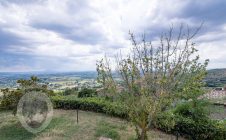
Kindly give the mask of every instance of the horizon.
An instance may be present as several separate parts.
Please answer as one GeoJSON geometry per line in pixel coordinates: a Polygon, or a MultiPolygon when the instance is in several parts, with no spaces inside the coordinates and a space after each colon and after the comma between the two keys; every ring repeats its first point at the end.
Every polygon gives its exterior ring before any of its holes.
{"type": "MultiPolygon", "coordinates": [[[[93,74],[93,72],[97,73],[97,71],[93,70],[88,70],[86,71],[22,71],[24,72],[18,71],[14,71],[10,72],[6,71],[0,71],[0,74],[4,73],[8,73],[21,74],[53,74],[68,73],[81,73],[88,72],[86,73],[92,72],[93,74]]],[[[214,68],[210,69],[207,69],[207,71],[214,70],[225,70],[226,68],[214,68]]]]}
{"type": "Polygon", "coordinates": [[[204,1],[188,0],[184,1],[176,0],[169,1],[165,0],[161,1],[155,0],[150,1],[146,0],[137,1],[133,0],[129,2],[125,0],[112,0],[103,2],[99,0],[91,1],[81,1],[65,0],[61,1],[51,0],[24,1],[18,0],[8,0],[4,1],[0,1],[0,72],[48,72],[95,71],[96,67],[96,61],[102,58],[106,55],[112,59],[115,55],[121,51],[126,55],[129,51],[131,47],[131,42],[129,39],[129,30],[139,38],[145,33],[148,39],[154,42],[158,41],[161,34],[167,31],[173,25],[176,31],[181,24],[191,27],[193,30],[198,27],[204,22],[203,26],[193,41],[195,42],[202,62],[206,59],[211,59],[207,69],[215,69],[226,68],[226,46],[225,42],[226,34],[226,1],[222,0],[211,1],[211,0],[204,1]]]}

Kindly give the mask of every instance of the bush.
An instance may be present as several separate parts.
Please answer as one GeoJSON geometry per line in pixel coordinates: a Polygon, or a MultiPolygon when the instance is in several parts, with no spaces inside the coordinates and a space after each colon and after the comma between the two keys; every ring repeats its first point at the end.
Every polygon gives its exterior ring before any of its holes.
{"type": "Polygon", "coordinates": [[[1,105],[0,107],[3,109],[13,109],[13,113],[15,114],[15,110],[16,112],[15,107],[16,107],[18,103],[20,98],[22,97],[23,93],[19,90],[10,90],[7,88],[8,89],[4,89],[0,90],[3,92],[3,95],[0,101],[1,101],[0,105],[1,105]]]}
{"type": "Polygon", "coordinates": [[[89,97],[93,97],[97,96],[97,94],[96,90],[92,89],[84,88],[78,93],[78,97],[80,98],[89,97]]]}
{"type": "Polygon", "coordinates": [[[63,93],[64,96],[71,95],[77,95],[78,93],[78,89],[76,88],[70,88],[72,89],[67,88],[63,93]]]}
{"type": "Polygon", "coordinates": [[[155,125],[156,125],[155,127],[159,128],[163,131],[169,133],[171,133],[173,128],[174,128],[176,124],[175,115],[172,111],[166,111],[168,112],[164,112],[158,115],[157,120],[155,125]]]}
{"type": "Polygon", "coordinates": [[[80,98],[61,96],[56,96],[51,98],[55,108],[68,109],[78,109],[88,111],[90,111],[102,113],[123,118],[125,118],[127,117],[127,113],[125,108],[122,103],[117,102],[113,102],[107,101],[102,98],[92,97],[84,98],[80,98]]]}
{"type": "Polygon", "coordinates": [[[47,94],[49,96],[53,96],[54,94],[55,93],[51,90],[49,90],[47,84],[41,83],[39,83],[39,79],[37,77],[33,76],[31,76],[31,78],[27,80],[21,79],[16,81],[19,85],[20,86],[16,89],[11,89],[5,88],[7,89],[2,89],[1,91],[3,94],[2,99],[0,101],[0,108],[5,109],[11,109],[13,110],[13,114],[16,115],[17,109],[17,105],[21,97],[25,94],[29,92],[33,92],[34,91],[39,92],[43,92],[47,94]]]}
{"type": "Polygon", "coordinates": [[[157,122],[157,128],[165,132],[175,134],[175,135],[178,134],[182,136],[184,136],[189,139],[196,140],[222,140],[226,139],[226,124],[225,122],[221,122],[214,120],[206,119],[208,120],[195,121],[190,118],[188,118],[178,115],[174,115],[174,117],[170,116],[168,116],[168,113],[161,114],[157,122]],[[172,119],[176,120],[175,121],[175,125],[172,127],[171,128],[172,124],[167,122],[172,122],[172,119]]]}
{"type": "Polygon", "coordinates": [[[175,134],[179,134],[188,138],[188,139],[199,140],[222,140],[226,139],[226,125],[225,121],[222,121],[212,120],[208,118],[208,115],[203,105],[205,103],[203,102],[199,102],[194,108],[194,104],[191,102],[185,102],[181,104],[180,104],[173,110],[164,113],[159,115],[157,123],[157,128],[158,128],[166,132],[175,134]],[[176,124],[172,127],[171,128],[172,124],[168,122],[172,122],[173,119],[175,123],[176,124]]]}
{"type": "Polygon", "coordinates": [[[178,104],[174,110],[173,111],[174,114],[178,114],[179,115],[187,118],[191,118],[193,120],[197,121],[204,120],[208,119],[209,114],[209,110],[208,112],[207,108],[209,104],[209,103],[203,100],[196,100],[198,101],[193,101],[185,102],[178,104]]]}
{"type": "Polygon", "coordinates": [[[198,140],[202,139],[203,140],[221,140],[226,139],[226,130],[225,125],[223,128],[223,123],[221,123],[218,121],[211,120],[209,119],[207,120],[195,121],[189,118],[186,118],[181,116],[177,116],[176,121],[176,125],[174,129],[174,131],[176,131],[180,133],[180,134],[189,138],[189,139],[198,140]]]}

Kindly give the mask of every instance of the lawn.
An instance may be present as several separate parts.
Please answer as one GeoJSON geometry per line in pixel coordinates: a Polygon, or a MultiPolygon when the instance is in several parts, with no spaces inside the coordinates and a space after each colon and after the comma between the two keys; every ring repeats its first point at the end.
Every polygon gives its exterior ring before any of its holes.
{"type": "Polygon", "coordinates": [[[226,104],[226,97],[220,97],[222,98],[218,98],[210,99],[210,102],[222,104],[226,104]]]}
{"type": "MultiPolygon", "coordinates": [[[[54,110],[54,115],[52,120],[49,126],[45,130],[40,133],[36,134],[32,134],[26,131],[21,125],[17,118],[18,117],[13,116],[10,111],[0,111],[0,139],[3,140],[30,140],[28,139],[37,140],[93,140],[97,140],[101,137],[106,137],[111,138],[117,140],[133,140],[135,136],[135,132],[133,127],[126,121],[118,118],[107,116],[103,114],[83,111],[79,111],[79,122],[77,125],[76,118],[76,110],[54,110]]],[[[176,136],[169,135],[159,131],[150,131],[148,134],[150,139],[163,140],[174,140],[176,136]]]]}
{"type": "Polygon", "coordinates": [[[209,108],[210,113],[210,117],[213,119],[216,119],[221,120],[226,119],[226,107],[221,105],[211,105],[209,108]]]}

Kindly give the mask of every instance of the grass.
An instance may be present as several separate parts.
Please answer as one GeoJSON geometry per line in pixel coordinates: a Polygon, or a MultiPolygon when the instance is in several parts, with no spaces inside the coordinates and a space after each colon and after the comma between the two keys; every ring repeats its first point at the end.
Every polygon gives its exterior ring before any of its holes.
{"type": "Polygon", "coordinates": [[[120,136],[118,132],[117,131],[118,127],[115,125],[113,125],[104,121],[102,121],[98,123],[95,136],[98,137],[105,136],[103,137],[111,138],[117,140],[121,139],[120,138],[120,136]]]}
{"type": "Polygon", "coordinates": [[[209,99],[210,102],[215,103],[226,104],[226,95],[225,97],[221,97],[217,98],[209,99]]]}
{"type": "Polygon", "coordinates": [[[218,105],[210,105],[208,109],[209,109],[210,114],[210,118],[214,119],[223,120],[221,119],[226,119],[226,107],[218,105]]]}
{"type": "MultiPolygon", "coordinates": [[[[8,111],[0,111],[0,139],[3,140],[97,140],[101,137],[106,137],[111,138],[114,140],[134,140],[135,136],[135,132],[133,127],[126,121],[118,118],[107,116],[103,114],[95,113],[91,112],[79,111],[79,122],[77,125],[76,118],[76,110],[54,110],[54,115],[52,120],[49,126],[43,131],[37,134],[32,134],[26,131],[21,125],[16,117],[12,115],[12,112],[8,111]]],[[[170,139],[174,140],[175,138],[174,136],[163,133],[159,131],[149,131],[149,138],[156,140],[170,140],[170,139]]]]}
{"type": "Polygon", "coordinates": [[[7,111],[1,111],[0,114],[1,118],[0,125],[0,139],[5,140],[28,140],[34,138],[34,135],[30,133],[21,127],[21,126],[16,117],[13,116],[11,112],[7,111]]]}

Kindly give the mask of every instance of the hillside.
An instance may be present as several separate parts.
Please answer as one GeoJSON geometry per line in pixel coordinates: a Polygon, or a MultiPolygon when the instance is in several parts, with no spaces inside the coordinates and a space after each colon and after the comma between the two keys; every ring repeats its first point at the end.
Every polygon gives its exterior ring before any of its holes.
{"type": "Polygon", "coordinates": [[[219,78],[226,77],[226,68],[222,69],[214,69],[208,70],[208,73],[207,78],[219,78]]]}
{"type": "Polygon", "coordinates": [[[208,70],[208,74],[205,80],[207,84],[208,87],[222,87],[226,85],[226,68],[222,69],[214,69],[208,70]]]}

